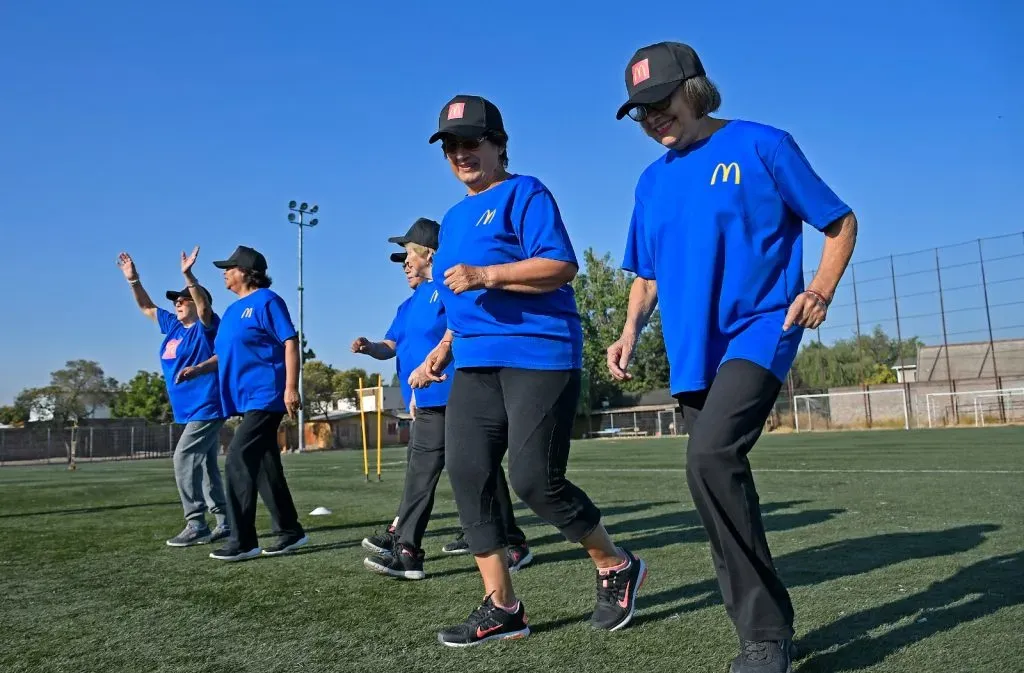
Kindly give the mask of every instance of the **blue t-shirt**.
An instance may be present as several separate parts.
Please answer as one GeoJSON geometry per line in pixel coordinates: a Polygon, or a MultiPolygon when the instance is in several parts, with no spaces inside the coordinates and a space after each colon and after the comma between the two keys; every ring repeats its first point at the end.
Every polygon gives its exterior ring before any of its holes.
{"type": "Polygon", "coordinates": [[[198,320],[189,327],[185,327],[175,315],[164,309],[157,307],[157,318],[161,333],[165,335],[159,354],[169,399],[176,423],[183,424],[195,421],[208,421],[224,418],[218,387],[217,374],[212,372],[180,383],[175,383],[178,373],[185,367],[196,366],[212,357],[214,353],[214,339],[221,319],[214,313],[209,329],[198,320]]]}
{"type": "Polygon", "coordinates": [[[782,327],[789,305],[804,288],[802,264],[802,221],[820,230],[851,210],[816,174],[792,137],[784,131],[747,121],[732,121],[706,139],[680,151],[671,150],[649,166],[638,181],[623,267],[643,278],[656,280],[673,394],[708,388],[722,362],[744,358],[769,370],[782,381],[796,356],[804,328],[794,326],[784,333],[782,327]]]}
{"type": "Polygon", "coordinates": [[[286,376],[284,342],[297,336],[286,305],[281,297],[269,289],[259,289],[236,301],[225,310],[215,341],[215,348],[218,360],[220,395],[225,413],[232,416],[255,410],[285,412],[284,395],[286,376]]]}
{"type": "MultiPolygon", "coordinates": [[[[413,295],[400,306],[385,338],[396,342],[396,351],[398,374],[402,389],[403,398],[408,406],[412,392],[407,380],[412,371],[421,364],[441,340],[447,330],[447,320],[444,307],[440,299],[437,285],[430,281],[424,281],[414,291],[413,295]]],[[[432,384],[428,387],[415,391],[416,406],[420,408],[446,406],[454,372],[454,365],[450,365],[445,371],[449,377],[443,382],[432,384]]]]}
{"type": "Polygon", "coordinates": [[[493,289],[472,290],[456,295],[443,284],[444,272],[458,264],[485,266],[515,262],[538,257],[578,264],[568,235],[553,196],[539,180],[530,176],[515,175],[480,194],[465,197],[445,214],[440,227],[439,246],[434,261],[433,272],[454,338],[453,349],[456,367],[506,367],[547,370],[577,369],[582,367],[582,332],[573,289],[567,284],[551,292],[535,294],[493,289]]]}

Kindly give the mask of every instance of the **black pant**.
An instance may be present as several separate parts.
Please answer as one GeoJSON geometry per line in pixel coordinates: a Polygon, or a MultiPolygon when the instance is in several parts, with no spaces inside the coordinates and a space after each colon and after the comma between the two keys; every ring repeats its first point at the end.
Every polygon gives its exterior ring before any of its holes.
{"type": "Polygon", "coordinates": [[[780,381],[769,371],[746,360],[730,360],[722,365],[708,390],[676,395],[689,434],[686,475],[692,498],[709,537],[712,555],[725,607],[741,638],[749,640],[779,640],[793,637],[793,609],[788,592],[776,572],[767,542],[759,505],[759,501],[747,455],[759,437],[781,387],[780,381]]]}
{"type": "Polygon", "coordinates": [[[509,542],[502,517],[501,488],[502,459],[507,450],[509,454],[508,480],[519,497],[542,519],[555,526],[570,542],[578,542],[592,532],[600,522],[600,512],[583,491],[566,479],[565,474],[569,453],[571,432],[580,390],[580,370],[552,371],[506,368],[467,368],[456,370],[448,402],[446,432],[446,462],[462,525],[470,551],[476,554],[487,553],[506,546],[509,542]]]}
{"type": "Polygon", "coordinates": [[[245,413],[229,446],[225,466],[228,511],[231,528],[231,546],[241,550],[249,550],[259,546],[255,524],[257,491],[271,514],[273,533],[279,536],[301,536],[303,532],[285,477],[277,441],[277,430],[283,416],[282,412],[250,411],[245,413]]]}
{"type": "MultiPolygon", "coordinates": [[[[419,550],[432,511],[437,483],[445,465],[445,431],[446,407],[417,407],[408,454],[407,470],[401,507],[398,517],[397,535],[399,541],[419,550]]],[[[525,545],[525,534],[516,524],[510,495],[503,470],[499,469],[497,477],[498,482],[497,497],[509,544],[514,545],[525,545]]]]}

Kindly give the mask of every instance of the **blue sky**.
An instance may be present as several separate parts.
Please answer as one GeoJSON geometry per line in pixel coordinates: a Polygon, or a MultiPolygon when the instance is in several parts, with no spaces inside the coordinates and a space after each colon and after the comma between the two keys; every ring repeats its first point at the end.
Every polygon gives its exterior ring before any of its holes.
{"type": "MultiPolygon", "coordinates": [[[[73,357],[95,359],[122,381],[141,369],[157,370],[157,328],[138,314],[113,259],[122,248],[132,253],[153,296],[182,285],[177,259],[181,249],[202,245],[198,276],[212,288],[217,309],[230,301],[212,264],[242,242],[268,256],[275,285],[296,314],[296,229],[285,220],[290,198],[319,203],[321,225],[306,236],[306,333],[318,356],[340,367],[376,365],[347,351],[358,334],[380,339],[407,291],[386,240],[421,215],[438,219],[462,194],[436,147],[426,144],[442,105],[455,93],[481,93],[500,105],[510,136],[511,168],[546,181],[558,201],[578,253],[591,246],[620,260],[637,176],[660,150],[629,121],[615,122],[614,111],[624,97],[623,68],[636,47],[666,39],[692,43],[724,95],[721,116],[763,122],[791,131],[819,172],[860,215],[859,259],[1019,231],[1024,138],[1023,45],[1019,39],[1024,6],[1013,2],[677,3],[660,9],[604,1],[494,3],[473,13],[445,11],[432,3],[216,3],[60,2],[6,3],[0,23],[0,120],[6,132],[0,150],[0,277],[7,295],[0,364],[0,404],[24,387],[46,384],[49,372],[73,357]]],[[[992,319],[1007,327],[1024,323],[1020,298],[1024,237],[991,242],[985,255],[1008,257],[990,268],[1008,302],[992,319]]],[[[808,228],[805,267],[814,268],[822,240],[808,228]]],[[[945,252],[947,265],[977,254],[970,246],[945,252]]],[[[922,273],[904,281],[908,294],[932,281],[922,273]]],[[[937,333],[935,318],[903,331],[937,333]]],[[[959,319],[965,333],[980,328],[976,317],[959,319]]],[[[965,294],[964,307],[977,305],[976,290],[965,294]]],[[[846,323],[839,306],[831,323],[846,323]]]]}

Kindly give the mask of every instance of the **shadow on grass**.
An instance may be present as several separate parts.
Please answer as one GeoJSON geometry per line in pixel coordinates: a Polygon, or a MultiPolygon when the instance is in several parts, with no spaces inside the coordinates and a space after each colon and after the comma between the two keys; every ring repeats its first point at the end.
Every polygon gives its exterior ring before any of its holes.
{"type": "Polygon", "coordinates": [[[0,519],[25,517],[33,516],[87,514],[138,508],[161,507],[175,505],[180,506],[180,501],[175,501],[125,504],[57,510],[13,513],[9,514],[0,514],[0,519]]]}
{"type": "MultiPolygon", "coordinates": [[[[608,529],[615,541],[633,552],[680,543],[706,542],[707,538],[696,512],[673,511],[653,516],[635,519],[608,525],[608,529]],[[652,531],[645,535],[621,540],[616,537],[635,530],[652,531]]],[[[770,531],[788,530],[823,523],[844,512],[840,509],[807,510],[803,512],[776,514],[770,512],[788,508],[806,501],[785,501],[776,503],[766,503],[762,508],[766,529],[770,531]]],[[[563,537],[558,533],[528,540],[535,557],[530,573],[550,564],[584,561],[587,557],[583,549],[575,545],[568,545],[563,537]],[[548,552],[537,552],[539,545],[559,542],[565,545],[561,550],[548,552]]],[[[432,575],[436,577],[455,576],[477,571],[474,565],[466,568],[451,569],[432,575]]]]}
{"type": "MultiPolygon", "coordinates": [[[[964,568],[949,578],[935,582],[923,591],[884,605],[875,606],[842,618],[810,633],[798,642],[801,653],[807,653],[800,671],[809,673],[859,670],[879,664],[884,658],[902,649],[960,625],[988,616],[1003,608],[1024,604],[1024,550],[987,559],[964,568]],[[875,636],[871,632],[886,629],[875,636]]],[[[1008,658],[1015,656],[1006,652],[1008,658]]]]}
{"type": "MultiPolygon", "coordinates": [[[[820,545],[788,554],[775,559],[775,564],[787,587],[811,586],[841,578],[863,574],[908,560],[939,557],[965,552],[978,546],[984,541],[984,534],[999,530],[997,525],[972,525],[941,531],[884,534],[820,545]]],[[[642,611],[638,620],[655,621],[670,618],[682,610],[694,611],[721,604],[717,580],[711,579],[702,582],[670,589],[653,594],[639,594],[638,609],[642,611]],[[648,609],[667,604],[665,609],[652,613],[648,609]],[[683,605],[678,604],[682,601],[694,601],[683,605]]],[[[589,615],[582,615],[578,617],[537,624],[536,630],[552,630],[576,623],[589,615]]],[[[770,522],[773,516],[765,516],[766,528],[778,530],[770,522]]],[[[806,647],[801,640],[801,651],[806,647]]],[[[644,548],[626,544],[631,548],[644,548]]],[[[702,528],[698,533],[703,537],[702,528]]]]}

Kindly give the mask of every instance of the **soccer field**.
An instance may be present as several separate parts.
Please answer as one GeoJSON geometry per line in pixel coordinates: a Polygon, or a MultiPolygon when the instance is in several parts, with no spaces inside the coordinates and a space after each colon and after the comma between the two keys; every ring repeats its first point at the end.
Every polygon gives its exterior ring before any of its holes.
{"type": "MultiPolygon", "coordinates": [[[[0,467],[0,593],[0,671],[7,673],[322,671],[650,671],[722,672],[737,646],[720,601],[705,538],[685,487],[682,438],[632,441],[582,441],[574,444],[569,475],[596,500],[614,537],[646,560],[650,568],[633,626],[615,634],[594,632],[587,623],[594,603],[594,570],[582,552],[518,504],[536,561],[514,577],[518,593],[525,603],[534,634],[523,640],[463,650],[444,649],[436,641],[436,629],[463,620],[483,596],[471,557],[443,557],[439,548],[457,529],[447,476],[442,479],[427,540],[426,581],[408,582],[373,575],[363,568],[360,540],[393,518],[401,490],[405,449],[385,450],[384,482],[364,483],[360,452],[285,455],[286,472],[312,543],[292,556],[227,565],[207,558],[210,546],[174,550],[163,543],[183,525],[170,460],[82,464],[75,473],[56,467],[0,467]],[[318,505],[334,510],[330,517],[307,516],[318,505]]],[[[776,564],[791,591],[797,612],[798,671],[1020,671],[1024,650],[1024,427],[976,430],[896,431],[766,436],[751,456],[776,564]]],[[[265,507],[259,506],[261,535],[268,525],[265,507]]]]}

